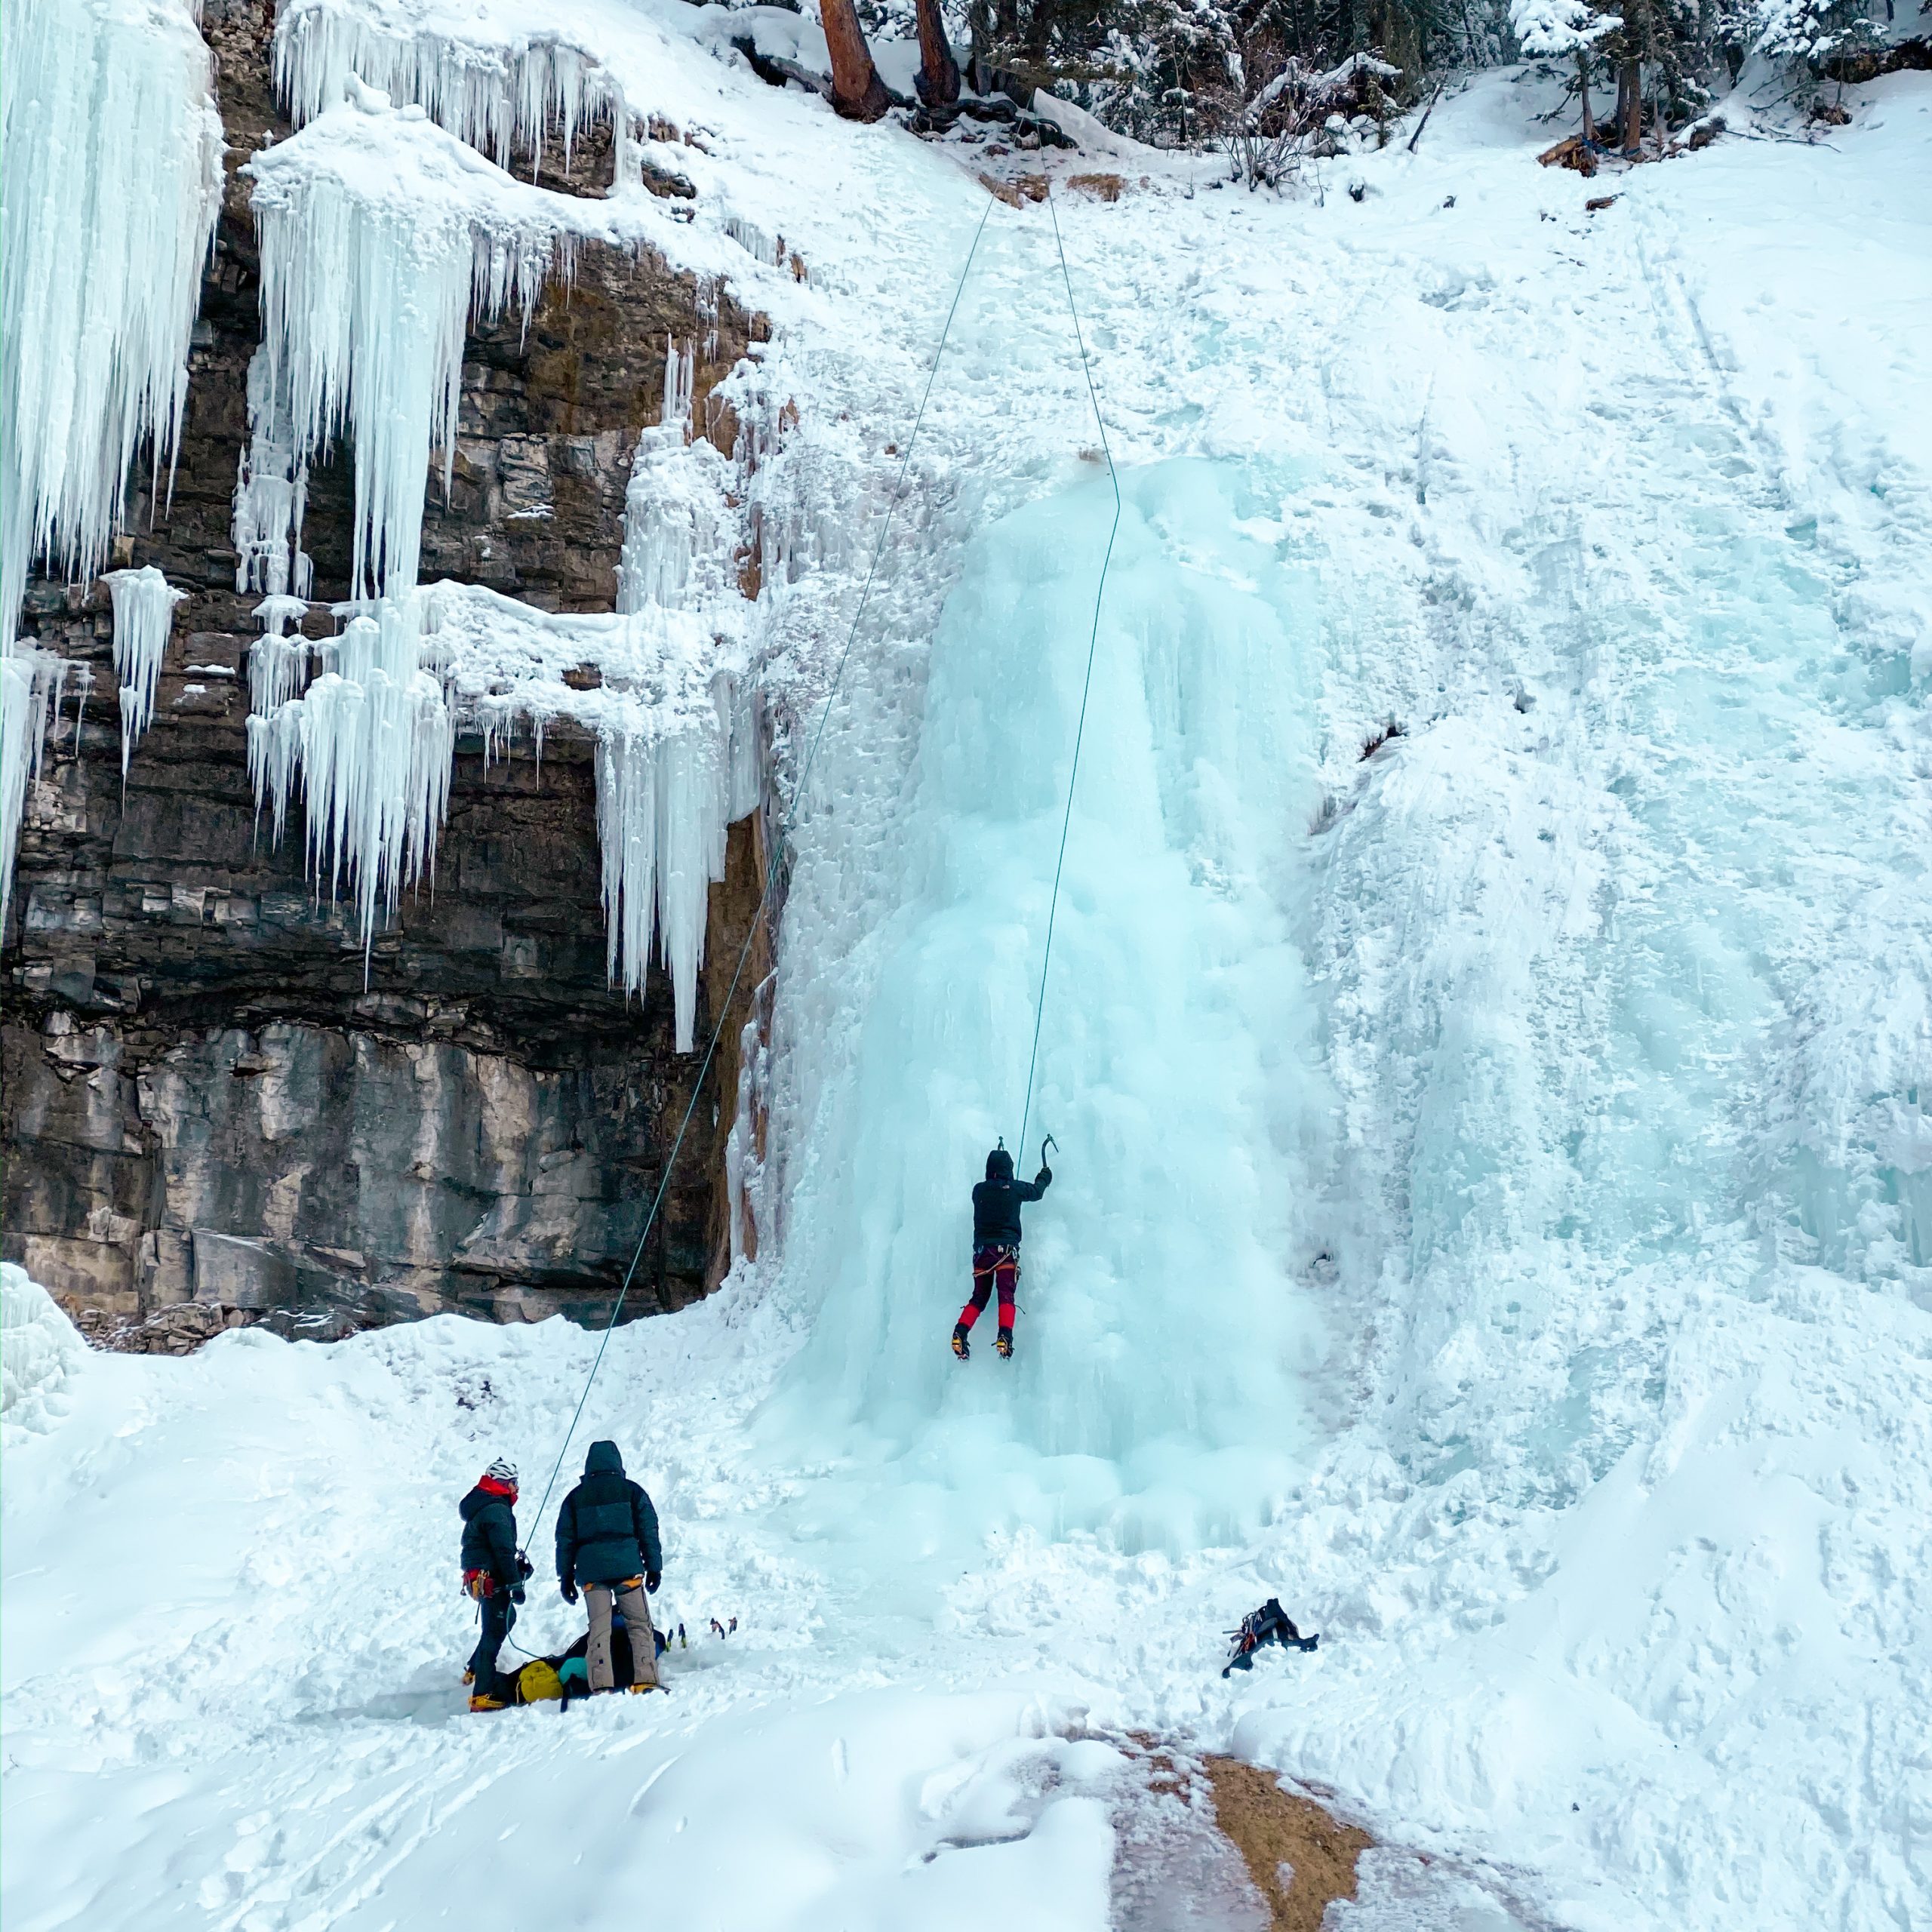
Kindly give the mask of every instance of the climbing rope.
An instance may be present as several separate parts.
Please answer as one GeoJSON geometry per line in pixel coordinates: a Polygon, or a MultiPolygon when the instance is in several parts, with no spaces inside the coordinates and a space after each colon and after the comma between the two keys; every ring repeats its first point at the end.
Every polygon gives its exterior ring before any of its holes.
{"type": "Polygon", "coordinates": [[[1099,432],[1114,494],[1113,516],[1096,590],[1090,641],[1046,933],[1021,1128],[1017,1146],[1024,1151],[1043,1020],[1054,928],[1097,643],[1098,629],[1106,580],[1123,510],[1119,484],[1094,383],[1052,195],[1047,197],[1060,265],[1092,410],[1099,432]]]}
{"type": "Polygon", "coordinates": [[[795,789],[792,804],[774,839],[761,894],[743,942],[657,1189],[574,1411],[532,1521],[532,1534],[543,1517],[666,1196],[676,1159],[695,1112],[752,946],[774,890],[786,845],[805,801],[808,782],[877,576],[947,340],[995,199],[989,193],[951,300],[910,434],[904,443],[900,465],[857,609],[795,789]]]}

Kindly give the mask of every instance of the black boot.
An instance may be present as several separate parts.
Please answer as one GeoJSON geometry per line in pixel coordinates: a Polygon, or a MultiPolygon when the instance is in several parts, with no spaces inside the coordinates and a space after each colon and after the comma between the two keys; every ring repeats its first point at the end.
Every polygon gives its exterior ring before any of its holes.
{"type": "Polygon", "coordinates": [[[1012,1331],[1010,1327],[1002,1327],[998,1330],[995,1343],[996,1352],[1001,1358],[1011,1359],[1013,1352],[1013,1342],[1012,1331]]]}
{"type": "Polygon", "coordinates": [[[952,1348],[955,1357],[962,1361],[970,1358],[970,1346],[967,1327],[963,1321],[955,1324],[952,1337],[952,1348]]]}

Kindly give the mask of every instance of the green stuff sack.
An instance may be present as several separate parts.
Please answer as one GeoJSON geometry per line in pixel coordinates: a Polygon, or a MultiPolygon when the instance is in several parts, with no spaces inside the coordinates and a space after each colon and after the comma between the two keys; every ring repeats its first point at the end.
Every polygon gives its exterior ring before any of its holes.
{"type": "Polygon", "coordinates": [[[515,1677],[515,1702],[520,1705],[558,1699],[562,1695],[562,1686],[557,1671],[548,1660],[538,1660],[524,1665],[515,1677]]]}

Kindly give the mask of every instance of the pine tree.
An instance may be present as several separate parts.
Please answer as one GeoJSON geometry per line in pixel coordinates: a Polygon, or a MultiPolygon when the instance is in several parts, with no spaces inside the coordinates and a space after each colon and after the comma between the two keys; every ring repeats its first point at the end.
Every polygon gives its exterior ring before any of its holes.
{"type": "Polygon", "coordinates": [[[1585,140],[1594,141],[1596,132],[1591,109],[1589,91],[1590,63],[1604,42],[1620,32],[1626,25],[1621,14],[1599,12],[1585,0],[1512,0],[1510,25],[1524,54],[1531,58],[1574,59],[1577,67],[1585,140]]]}
{"type": "Polygon", "coordinates": [[[1760,0],[1756,9],[1752,51],[1779,65],[1820,74],[1832,65],[1881,45],[1884,38],[1871,14],[1868,0],[1760,0]]]}

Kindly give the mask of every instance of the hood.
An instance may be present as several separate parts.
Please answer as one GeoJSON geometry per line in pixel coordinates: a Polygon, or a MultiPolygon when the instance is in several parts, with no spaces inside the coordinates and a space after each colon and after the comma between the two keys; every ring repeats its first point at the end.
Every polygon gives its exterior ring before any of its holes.
{"type": "Polygon", "coordinates": [[[1001,1147],[988,1153],[986,1167],[986,1178],[991,1182],[1010,1182],[1014,1177],[1014,1164],[1011,1155],[1001,1147]]]}
{"type": "Polygon", "coordinates": [[[618,1446],[613,1441],[606,1440],[594,1442],[589,1447],[583,1467],[586,1477],[598,1474],[623,1475],[624,1469],[618,1446]]]}
{"type": "Polygon", "coordinates": [[[500,1492],[488,1489],[479,1484],[463,1497],[459,1506],[460,1516],[466,1524],[485,1509],[494,1506],[509,1509],[512,1505],[512,1499],[500,1492]]]}

